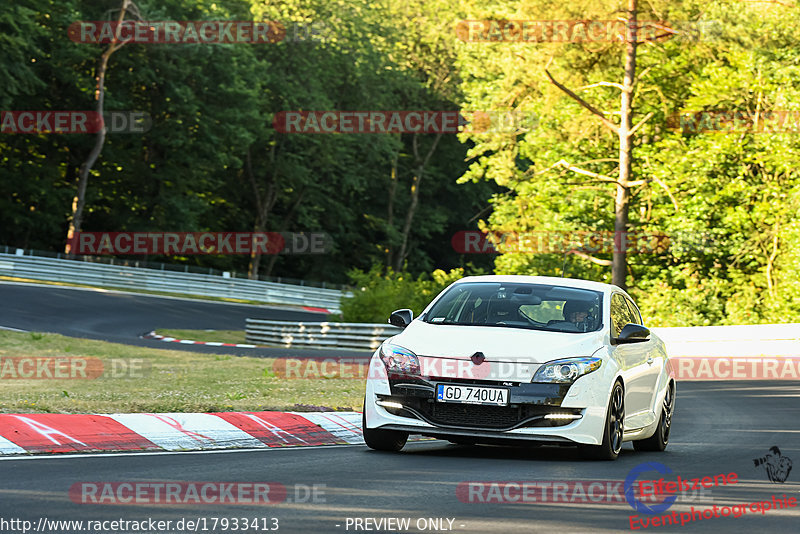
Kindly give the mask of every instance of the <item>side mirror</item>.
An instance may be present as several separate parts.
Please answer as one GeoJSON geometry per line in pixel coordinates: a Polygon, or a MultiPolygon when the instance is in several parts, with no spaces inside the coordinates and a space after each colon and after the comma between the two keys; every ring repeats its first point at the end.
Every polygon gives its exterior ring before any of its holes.
{"type": "Polygon", "coordinates": [[[407,326],[412,322],[413,318],[413,314],[412,310],[408,309],[401,309],[393,312],[391,314],[388,321],[391,325],[403,328],[407,326]]]}
{"type": "Polygon", "coordinates": [[[629,323],[624,326],[619,335],[614,341],[619,344],[644,342],[649,340],[650,330],[644,326],[632,323],[629,323]]]}

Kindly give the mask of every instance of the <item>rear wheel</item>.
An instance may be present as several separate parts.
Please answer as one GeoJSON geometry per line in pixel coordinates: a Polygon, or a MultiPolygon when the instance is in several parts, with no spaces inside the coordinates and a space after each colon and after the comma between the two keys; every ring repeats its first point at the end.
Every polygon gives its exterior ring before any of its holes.
{"type": "Polygon", "coordinates": [[[362,429],[364,440],[367,446],[375,450],[395,452],[399,451],[403,448],[407,441],[409,434],[406,432],[390,430],[374,429],[367,428],[366,421],[366,410],[364,409],[362,413],[362,429]]]}
{"type": "Polygon", "coordinates": [[[622,385],[618,380],[613,387],[608,407],[603,438],[601,444],[596,446],[586,445],[581,447],[585,456],[592,459],[601,460],[615,460],[618,456],[622,446],[624,427],[624,390],[622,385]]]}
{"type": "Polygon", "coordinates": [[[660,452],[665,450],[668,444],[675,399],[675,385],[672,383],[668,386],[662,406],[661,414],[658,426],[654,434],[649,438],[634,441],[633,445],[636,451],[651,451],[660,452]]]}

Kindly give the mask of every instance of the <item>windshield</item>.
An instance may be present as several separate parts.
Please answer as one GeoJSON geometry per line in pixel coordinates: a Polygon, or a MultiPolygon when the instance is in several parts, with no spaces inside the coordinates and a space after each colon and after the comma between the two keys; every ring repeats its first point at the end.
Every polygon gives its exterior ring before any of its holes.
{"type": "Polygon", "coordinates": [[[421,319],[425,322],[433,324],[506,327],[576,333],[596,331],[602,326],[602,292],[561,286],[521,283],[472,282],[458,284],[451,287],[421,319]]]}

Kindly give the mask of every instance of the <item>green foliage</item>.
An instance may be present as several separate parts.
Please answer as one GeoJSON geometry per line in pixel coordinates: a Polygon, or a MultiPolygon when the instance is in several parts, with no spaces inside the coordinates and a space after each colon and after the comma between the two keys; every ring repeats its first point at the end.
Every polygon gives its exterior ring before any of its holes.
{"type": "MultiPolygon", "coordinates": [[[[271,124],[276,112],[296,110],[348,110],[455,109],[458,84],[452,81],[452,45],[439,30],[450,21],[439,16],[441,2],[428,6],[420,0],[406,7],[385,2],[306,0],[223,0],[212,2],[188,0],[136,1],[143,20],[276,20],[291,29],[285,40],[274,44],[127,44],[113,54],[107,70],[105,109],[147,112],[153,127],[144,135],[110,134],[90,176],[83,229],[87,231],[252,231],[258,223],[256,196],[269,197],[271,206],[261,224],[266,231],[326,232],[335,245],[329,256],[286,255],[262,258],[260,274],[343,283],[352,267],[367,269],[396,247],[411,197],[413,135],[306,135],[277,133],[271,124]],[[292,26],[313,23],[320,32],[309,39],[296,39],[292,26]],[[396,191],[390,196],[392,162],[397,161],[396,191]]],[[[0,5],[1,73],[7,81],[0,89],[0,110],[88,110],[93,108],[94,70],[105,45],[70,42],[66,29],[77,20],[108,20],[118,2],[22,0],[0,5]]],[[[91,135],[5,135],[0,136],[0,244],[61,252],[78,172],[92,145],[91,135]]],[[[455,183],[463,170],[465,149],[454,135],[441,142],[427,170],[409,237],[408,268],[415,273],[459,266],[464,261],[447,245],[453,232],[468,228],[473,215],[484,209],[493,187],[484,183],[464,188],[455,183]]],[[[186,263],[226,270],[247,271],[249,256],[153,257],[137,259],[186,263]]],[[[433,135],[421,134],[417,140],[423,151],[432,144],[433,135]]]]}
{"type": "Polygon", "coordinates": [[[436,295],[453,282],[464,276],[464,270],[459,268],[450,271],[436,270],[431,275],[421,274],[416,279],[407,272],[395,272],[388,267],[384,273],[381,267],[376,265],[367,272],[357,269],[350,271],[349,275],[354,286],[352,298],[344,299],[341,304],[342,320],[348,322],[386,323],[392,311],[409,307],[417,317],[436,295]]]}
{"type": "MultiPolygon", "coordinates": [[[[678,37],[638,46],[634,124],[652,112],[634,140],[633,178],[645,182],[631,191],[630,231],[668,234],[673,244],[666,253],[630,254],[628,282],[650,324],[669,326],[793,322],[800,312],[797,289],[798,242],[797,220],[800,213],[800,133],[683,132],[668,128],[670,114],[708,110],[759,112],[797,110],[800,93],[800,55],[792,42],[798,14],[792,7],[759,3],[684,2],[639,2],[639,20],[716,21],[717,31],[703,34],[698,41],[678,37]]],[[[512,135],[464,135],[475,144],[469,151],[470,167],[460,181],[492,181],[510,190],[492,197],[494,211],[479,224],[486,229],[501,232],[579,231],[600,232],[613,230],[614,186],[555,166],[561,160],[606,176],[615,176],[618,152],[616,135],[546,79],[545,69],[609,116],[619,108],[619,90],[611,84],[622,82],[623,47],[621,43],[467,44],[461,47],[458,60],[464,82],[465,108],[480,109],[505,105],[538,115],[538,127],[512,135]]],[[[553,2],[475,5],[469,18],[549,20],[615,19],[621,2],[588,0],[564,4],[553,2]]],[[[496,271],[511,274],[567,275],[609,282],[611,269],[575,255],[507,253],[497,258],[496,271]]],[[[599,260],[610,260],[608,253],[597,255],[599,260]]]]}
{"type": "MultiPolygon", "coordinates": [[[[409,306],[418,313],[449,278],[437,269],[490,269],[502,274],[541,274],[609,281],[608,252],[593,259],[571,254],[458,255],[450,245],[450,237],[459,230],[485,229],[499,232],[612,231],[615,185],[571,172],[556,164],[562,160],[606,176],[617,172],[617,139],[594,116],[548,81],[544,69],[609,116],[619,107],[623,43],[466,43],[455,37],[457,20],[614,20],[627,3],[620,0],[541,0],[503,1],[409,0],[404,2],[348,0],[141,0],[136,3],[143,20],[277,20],[291,29],[286,40],[269,45],[127,44],[112,55],[106,76],[106,110],[142,110],[152,117],[152,129],[143,136],[110,134],[90,177],[84,223],[85,231],[250,231],[261,225],[267,231],[327,232],[334,241],[333,251],[326,255],[284,255],[262,258],[260,274],[356,284],[356,297],[345,304],[347,320],[384,322],[391,310],[409,306]],[[402,234],[420,154],[433,147],[433,135],[279,134],[271,124],[276,112],[296,110],[515,110],[538,117],[537,125],[509,133],[474,132],[442,137],[423,172],[418,205],[407,237],[402,234]],[[297,40],[293,25],[315,29],[297,40]],[[406,237],[408,249],[405,259],[397,252],[406,237]],[[402,273],[375,266],[405,265],[402,273]],[[261,217],[258,198],[269,205],[261,217]]],[[[630,230],[667,234],[676,245],[664,254],[630,254],[628,283],[651,323],[665,325],[731,324],[794,321],[800,312],[800,132],[753,134],[675,131],[667,118],[685,110],[800,111],[800,54],[796,45],[797,10],[779,2],[681,1],[639,1],[639,20],[716,21],[716,30],[693,40],[680,36],[638,46],[634,123],[652,114],[637,132],[633,153],[633,179],[643,183],[631,191],[630,230]]],[[[59,0],[18,0],[0,3],[0,110],[89,110],[94,106],[94,73],[103,45],[70,42],[65,29],[78,20],[108,20],[119,1],[59,0]]],[[[62,251],[79,168],[93,144],[90,135],[0,135],[0,245],[62,251]]],[[[142,257],[245,272],[250,258],[239,256],[142,257]]]]}

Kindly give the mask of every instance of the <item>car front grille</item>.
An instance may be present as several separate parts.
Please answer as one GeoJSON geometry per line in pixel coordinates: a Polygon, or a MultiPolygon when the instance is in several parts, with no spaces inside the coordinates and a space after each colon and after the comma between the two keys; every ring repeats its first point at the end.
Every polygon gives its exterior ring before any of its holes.
{"type": "Polygon", "coordinates": [[[460,426],[482,428],[492,428],[496,429],[513,427],[523,420],[522,414],[523,410],[519,407],[488,406],[474,405],[465,405],[450,403],[431,403],[429,413],[425,414],[432,422],[449,426],[460,426]]]}
{"type": "Polygon", "coordinates": [[[519,404],[507,406],[497,406],[436,402],[432,399],[406,396],[380,396],[385,400],[399,403],[410,409],[386,408],[389,412],[399,416],[423,419],[437,426],[459,428],[495,430],[506,430],[519,427],[546,427],[561,426],[572,423],[572,419],[545,419],[544,415],[551,413],[571,413],[580,414],[581,410],[561,408],[557,406],[526,404],[519,404]]]}

